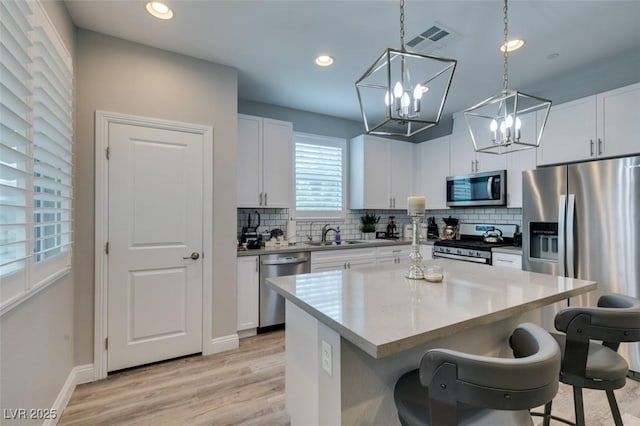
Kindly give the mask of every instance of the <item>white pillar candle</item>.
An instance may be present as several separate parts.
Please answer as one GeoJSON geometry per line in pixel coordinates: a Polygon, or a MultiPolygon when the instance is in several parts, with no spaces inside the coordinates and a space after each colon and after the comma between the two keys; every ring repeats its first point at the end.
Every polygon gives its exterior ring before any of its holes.
{"type": "Polygon", "coordinates": [[[426,207],[426,200],[424,196],[410,196],[407,203],[408,207],[408,215],[423,215],[425,211],[426,207]]]}

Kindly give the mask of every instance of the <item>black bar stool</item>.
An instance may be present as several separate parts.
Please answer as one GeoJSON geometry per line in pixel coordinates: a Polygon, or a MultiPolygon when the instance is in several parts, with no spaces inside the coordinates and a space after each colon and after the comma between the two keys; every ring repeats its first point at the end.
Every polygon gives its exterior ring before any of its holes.
{"type": "MultiPolygon", "coordinates": [[[[582,388],[605,390],[614,421],[616,426],[623,425],[613,390],[624,387],[629,368],[627,362],[617,351],[621,342],[640,342],[640,300],[631,297],[615,294],[605,294],[598,299],[597,307],[570,307],[562,310],[555,316],[555,328],[565,334],[552,334],[562,349],[562,365],[560,375],[560,381],[573,387],[576,426],[585,426],[582,388]],[[602,342],[591,342],[597,340],[602,342]]],[[[551,415],[552,401],[545,404],[544,425],[548,426],[551,418],[570,425],[575,423],[551,415]]]]}
{"type": "Polygon", "coordinates": [[[429,350],[422,358],[419,369],[404,374],[396,383],[394,397],[400,421],[403,425],[421,425],[446,426],[475,424],[496,425],[514,425],[533,424],[528,410],[548,402],[557,394],[561,355],[558,345],[548,332],[534,324],[526,323],[518,326],[510,338],[510,344],[518,358],[498,358],[475,355],[444,349],[429,350]]]}

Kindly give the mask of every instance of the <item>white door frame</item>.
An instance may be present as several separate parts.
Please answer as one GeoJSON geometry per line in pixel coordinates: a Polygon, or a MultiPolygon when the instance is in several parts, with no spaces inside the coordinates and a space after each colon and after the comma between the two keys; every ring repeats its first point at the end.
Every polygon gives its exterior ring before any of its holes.
{"type": "Polygon", "coordinates": [[[202,348],[203,354],[211,353],[213,273],[212,269],[213,247],[213,127],[166,120],[98,110],[95,117],[95,239],[94,258],[95,262],[94,279],[94,379],[98,380],[107,377],[107,351],[105,347],[105,340],[107,335],[108,289],[108,260],[105,249],[108,238],[108,195],[109,191],[107,149],[108,145],[108,129],[110,123],[133,125],[143,125],[147,127],[199,134],[203,135],[203,256],[202,327],[202,348]]]}

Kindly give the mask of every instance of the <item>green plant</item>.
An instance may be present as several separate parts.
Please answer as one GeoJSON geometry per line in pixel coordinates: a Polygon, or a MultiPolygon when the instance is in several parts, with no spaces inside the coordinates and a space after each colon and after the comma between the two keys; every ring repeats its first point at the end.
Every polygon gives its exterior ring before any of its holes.
{"type": "Polygon", "coordinates": [[[379,222],[380,218],[379,216],[376,216],[372,213],[367,213],[361,217],[361,221],[362,225],[360,227],[361,232],[366,233],[375,232],[376,228],[376,224],[379,222]]]}

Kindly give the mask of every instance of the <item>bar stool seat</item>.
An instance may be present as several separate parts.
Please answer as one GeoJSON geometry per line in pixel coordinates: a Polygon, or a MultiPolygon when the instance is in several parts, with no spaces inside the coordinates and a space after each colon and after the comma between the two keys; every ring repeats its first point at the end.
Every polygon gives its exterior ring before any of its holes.
{"type": "Polygon", "coordinates": [[[445,349],[434,349],[427,351],[421,360],[419,369],[408,372],[399,378],[394,389],[394,398],[400,422],[404,425],[446,426],[459,425],[533,425],[528,409],[547,403],[554,397],[558,389],[560,365],[560,350],[558,344],[545,330],[534,324],[527,323],[517,326],[509,340],[516,358],[499,358],[476,355],[445,349]]]}

